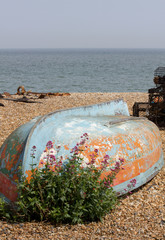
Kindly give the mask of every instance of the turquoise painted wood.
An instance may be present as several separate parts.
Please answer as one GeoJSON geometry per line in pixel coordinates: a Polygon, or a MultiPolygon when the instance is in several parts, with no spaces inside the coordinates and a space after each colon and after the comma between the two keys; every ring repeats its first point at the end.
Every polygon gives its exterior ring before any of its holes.
{"type": "Polygon", "coordinates": [[[37,118],[15,130],[5,141],[0,150],[0,195],[5,197],[7,201],[15,201],[17,196],[15,179],[19,179],[18,167],[22,166],[23,174],[29,178],[31,169],[32,159],[30,156],[32,147],[36,145],[36,150],[34,162],[39,167],[47,151],[45,147],[48,141],[54,141],[53,153],[56,151],[56,147],[60,145],[59,155],[65,159],[71,154],[70,149],[74,147],[84,133],[88,133],[89,137],[88,148],[83,152],[84,162],[89,161],[89,155],[96,147],[99,151],[99,156],[97,159],[97,164],[98,168],[102,158],[107,154],[110,156],[109,165],[112,166],[119,158],[124,158],[124,169],[117,176],[113,187],[120,195],[125,193],[142,185],[151,179],[160,170],[164,163],[164,161],[159,130],[156,125],[144,118],[140,118],[130,117],[127,105],[123,100],[117,100],[111,102],[89,106],[63,110],[54,112],[44,116],[37,118]]]}

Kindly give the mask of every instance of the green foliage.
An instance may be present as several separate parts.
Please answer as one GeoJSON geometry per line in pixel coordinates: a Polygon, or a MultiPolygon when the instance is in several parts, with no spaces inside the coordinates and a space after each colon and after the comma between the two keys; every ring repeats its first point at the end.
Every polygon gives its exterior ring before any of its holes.
{"type": "MultiPolygon", "coordinates": [[[[46,165],[42,168],[34,168],[32,164],[32,175],[29,183],[23,175],[18,185],[19,196],[15,206],[17,210],[16,212],[15,209],[10,207],[10,215],[8,212],[9,208],[6,208],[3,202],[0,202],[0,215],[7,219],[27,221],[35,220],[40,221],[49,221],[55,223],[69,223],[74,224],[100,220],[116,206],[117,202],[117,197],[111,186],[116,174],[119,169],[119,165],[118,164],[109,175],[101,181],[100,177],[102,173],[106,169],[108,162],[107,163],[108,156],[106,155],[102,163],[102,168],[100,169],[94,165],[97,151],[92,155],[91,160],[87,167],[82,167],[83,160],[80,156],[79,152],[83,150],[79,149],[82,144],[78,144],[75,148],[72,149],[72,157],[65,163],[48,153],[46,165]],[[55,168],[50,168],[50,161],[53,167],[55,168]],[[54,162],[51,162],[52,158],[54,162]]],[[[86,143],[84,141],[80,143],[86,143]]]]}
{"type": "Polygon", "coordinates": [[[10,204],[5,201],[4,199],[0,198],[0,219],[6,220],[13,221],[17,220],[17,212],[15,208],[15,204],[11,203],[10,204]]]}

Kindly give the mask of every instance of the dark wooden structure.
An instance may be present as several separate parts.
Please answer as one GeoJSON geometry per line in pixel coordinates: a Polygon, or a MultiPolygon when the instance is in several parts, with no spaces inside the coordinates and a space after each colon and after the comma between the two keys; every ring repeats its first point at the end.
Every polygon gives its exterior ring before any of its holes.
{"type": "Polygon", "coordinates": [[[153,80],[156,86],[155,88],[152,88],[148,90],[148,102],[135,102],[133,106],[133,116],[137,116],[137,117],[141,116],[145,116],[146,117],[150,120],[154,122],[159,126],[161,127],[165,127],[165,67],[158,67],[154,72],[154,78],[153,80]]]}

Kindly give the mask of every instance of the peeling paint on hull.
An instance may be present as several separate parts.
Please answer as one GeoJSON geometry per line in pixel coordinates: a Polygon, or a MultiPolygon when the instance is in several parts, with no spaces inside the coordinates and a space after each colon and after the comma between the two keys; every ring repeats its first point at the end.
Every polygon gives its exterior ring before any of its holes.
{"type": "MultiPolygon", "coordinates": [[[[127,191],[134,189],[142,185],[151,179],[162,168],[164,161],[159,130],[156,125],[146,119],[140,118],[130,117],[126,103],[121,100],[117,100],[112,102],[84,107],[69,109],[55,112],[36,119],[22,126],[14,131],[7,139],[0,149],[0,193],[9,201],[15,201],[17,196],[15,179],[19,179],[18,167],[22,166],[23,172],[27,177],[31,167],[31,160],[30,156],[31,150],[34,145],[37,147],[35,162],[38,166],[40,163],[41,157],[45,148],[46,144],[49,140],[54,141],[55,145],[62,145],[59,154],[65,157],[70,155],[69,149],[73,148],[80,139],[80,137],[83,133],[87,132],[89,136],[89,146],[83,153],[85,159],[88,159],[92,150],[96,148],[99,150],[99,157],[97,160],[98,167],[101,160],[106,153],[110,156],[110,165],[113,165],[119,157],[125,158],[124,169],[118,173],[114,182],[114,189],[120,194],[126,193],[126,188],[132,179],[136,179],[137,185],[127,191]]],[[[109,172],[104,172],[105,176],[109,172]]]]}

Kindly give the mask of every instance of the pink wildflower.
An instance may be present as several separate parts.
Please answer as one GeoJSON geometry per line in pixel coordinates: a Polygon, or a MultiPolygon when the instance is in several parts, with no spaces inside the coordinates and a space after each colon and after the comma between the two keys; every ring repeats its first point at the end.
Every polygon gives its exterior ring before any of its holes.
{"type": "Polygon", "coordinates": [[[107,167],[108,163],[109,158],[110,159],[109,155],[105,155],[102,162],[100,163],[104,166],[102,167],[107,167]]]}
{"type": "Polygon", "coordinates": [[[134,188],[136,184],[136,179],[133,179],[129,182],[131,183],[134,188]]]}
{"type": "Polygon", "coordinates": [[[53,144],[52,141],[48,141],[46,145],[46,146],[48,150],[52,148],[53,148],[53,144]]]}
{"type": "Polygon", "coordinates": [[[71,153],[76,154],[74,155],[78,155],[78,154],[79,149],[76,144],[75,148],[74,146],[70,152],[71,153]]]}
{"type": "Polygon", "coordinates": [[[54,160],[55,162],[56,158],[52,153],[51,155],[48,156],[52,159],[50,160],[54,160]]]}
{"type": "Polygon", "coordinates": [[[120,162],[123,163],[124,161],[124,159],[123,158],[119,158],[120,162]]]}
{"type": "Polygon", "coordinates": [[[86,141],[84,138],[79,144],[82,145],[84,145],[86,141]]]}
{"type": "Polygon", "coordinates": [[[86,133],[83,134],[84,137],[88,137],[88,134],[86,133]]]}

